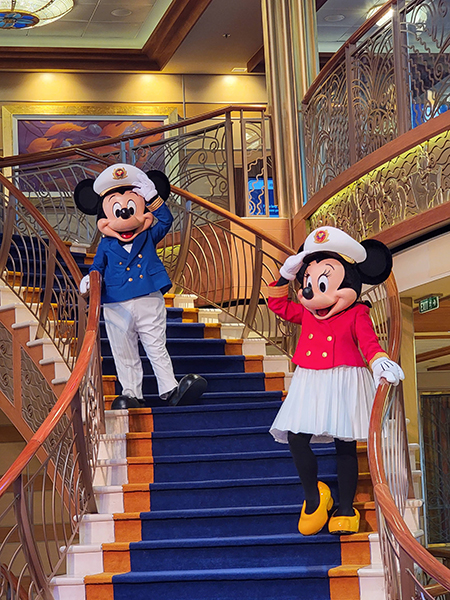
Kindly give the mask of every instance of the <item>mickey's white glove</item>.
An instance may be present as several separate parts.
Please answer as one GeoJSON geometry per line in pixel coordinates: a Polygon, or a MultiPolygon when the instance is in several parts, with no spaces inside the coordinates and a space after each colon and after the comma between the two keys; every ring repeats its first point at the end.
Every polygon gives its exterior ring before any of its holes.
{"type": "Polygon", "coordinates": [[[399,365],[393,361],[385,357],[380,357],[373,362],[371,366],[375,385],[375,387],[378,387],[381,378],[385,378],[390,383],[396,386],[399,384],[400,380],[404,380],[404,375],[403,371],[399,365]]]}
{"type": "Polygon", "coordinates": [[[87,275],[85,275],[80,282],[80,286],[79,286],[81,295],[82,294],[84,294],[89,291],[90,287],[90,279],[89,274],[87,275]]]}
{"type": "Polygon", "coordinates": [[[280,269],[279,272],[282,277],[287,280],[292,281],[294,280],[303,263],[303,260],[306,254],[305,252],[299,252],[301,253],[288,257],[280,269]]]}
{"type": "Polygon", "coordinates": [[[155,198],[158,194],[156,187],[152,180],[149,179],[148,176],[143,173],[138,173],[137,180],[131,185],[136,186],[131,190],[144,198],[146,203],[148,203],[155,198]]]}

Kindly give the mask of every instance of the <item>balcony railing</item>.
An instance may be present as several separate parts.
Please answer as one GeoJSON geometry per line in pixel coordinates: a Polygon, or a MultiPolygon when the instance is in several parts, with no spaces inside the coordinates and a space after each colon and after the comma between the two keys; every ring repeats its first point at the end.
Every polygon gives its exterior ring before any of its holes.
{"type": "Polygon", "coordinates": [[[143,170],[156,169],[164,171],[172,183],[240,216],[278,216],[273,186],[269,123],[264,106],[250,106],[230,106],[195,117],[125,137],[119,137],[92,143],[56,149],[48,152],[0,158],[0,168],[39,210],[64,240],[90,243],[97,227],[76,211],[71,193],[77,182],[86,177],[95,177],[105,165],[120,162],[134,164],[143,170]]]}
{"type": "Polygon", "coordinates": [[[308,200],[327,184],[358,161],[409,130],[448,110],[450,103],[450,0],[390,0],[365,22],[362,26],[329,61],[308,91],[303,101],[302,115],[304,122],[308,200]]]}

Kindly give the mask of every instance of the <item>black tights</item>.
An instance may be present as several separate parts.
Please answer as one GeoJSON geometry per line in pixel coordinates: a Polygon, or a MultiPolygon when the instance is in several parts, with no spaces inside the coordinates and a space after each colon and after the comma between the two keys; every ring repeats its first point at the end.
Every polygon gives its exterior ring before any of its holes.
{"type": "MultiPolygon", "coordinates": [[[[299,476],[303,486],[306,503],[305,513],[309,514],[315,511],[319,504],[319,494],[317,486],[318,472],[317,459],[310,446],[311,434],[288,432],[289,447],[299,476]]],[[[356,441],[347,442],[334,438],[337,456],[337,467],[339,498],[339,508],[336,514],[353,516],[353,501],[356,491],[358,476],[358,469],[356,441]]]]}

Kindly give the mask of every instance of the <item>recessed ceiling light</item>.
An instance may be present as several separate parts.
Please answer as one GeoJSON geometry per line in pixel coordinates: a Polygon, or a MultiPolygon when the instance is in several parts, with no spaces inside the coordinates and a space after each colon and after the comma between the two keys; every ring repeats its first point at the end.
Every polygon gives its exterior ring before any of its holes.
{"type": "Polygon", "coordinates": [[[236,67],[232,69],[233,74],[234,73],[245,73],[247,72],[247,68],[243,67],[236,67]]]}
{"type": "Polygon", "coordinates": [[[338,22],[343,20],[346,18],[345,15],[339,14],[331,14],[324,17],[324,20],[328,22],[338,22]]]}
{"type": "Polygon", "coordinates": [[[128,9],[124,8],[118,8],[120,9],[116,9],[111,12],[112,15],[118,17],[124,17],[128,16],[132,14],[132,11],[128,9]]]}

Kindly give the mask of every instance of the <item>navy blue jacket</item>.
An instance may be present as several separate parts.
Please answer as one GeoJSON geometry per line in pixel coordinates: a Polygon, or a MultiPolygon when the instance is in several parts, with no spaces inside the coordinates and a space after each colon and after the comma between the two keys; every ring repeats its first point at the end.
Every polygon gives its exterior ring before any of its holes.
{"type": "Polygon", "coordinates": [[[173,217],[167,205],[163,204],[153,212],[158,221],[151,228],[141,233],[133,240],[131,252],[127,252],[116,238],[110,237],[102,238],[89,271],[95,270],[100,272],[103,278],[102,303],[121,302],[160,290],[164,295],[171,287],[171,282],[165,268],[156,252],[156,246],[165,236],[169,230],[173,221],[173,217]]]}

